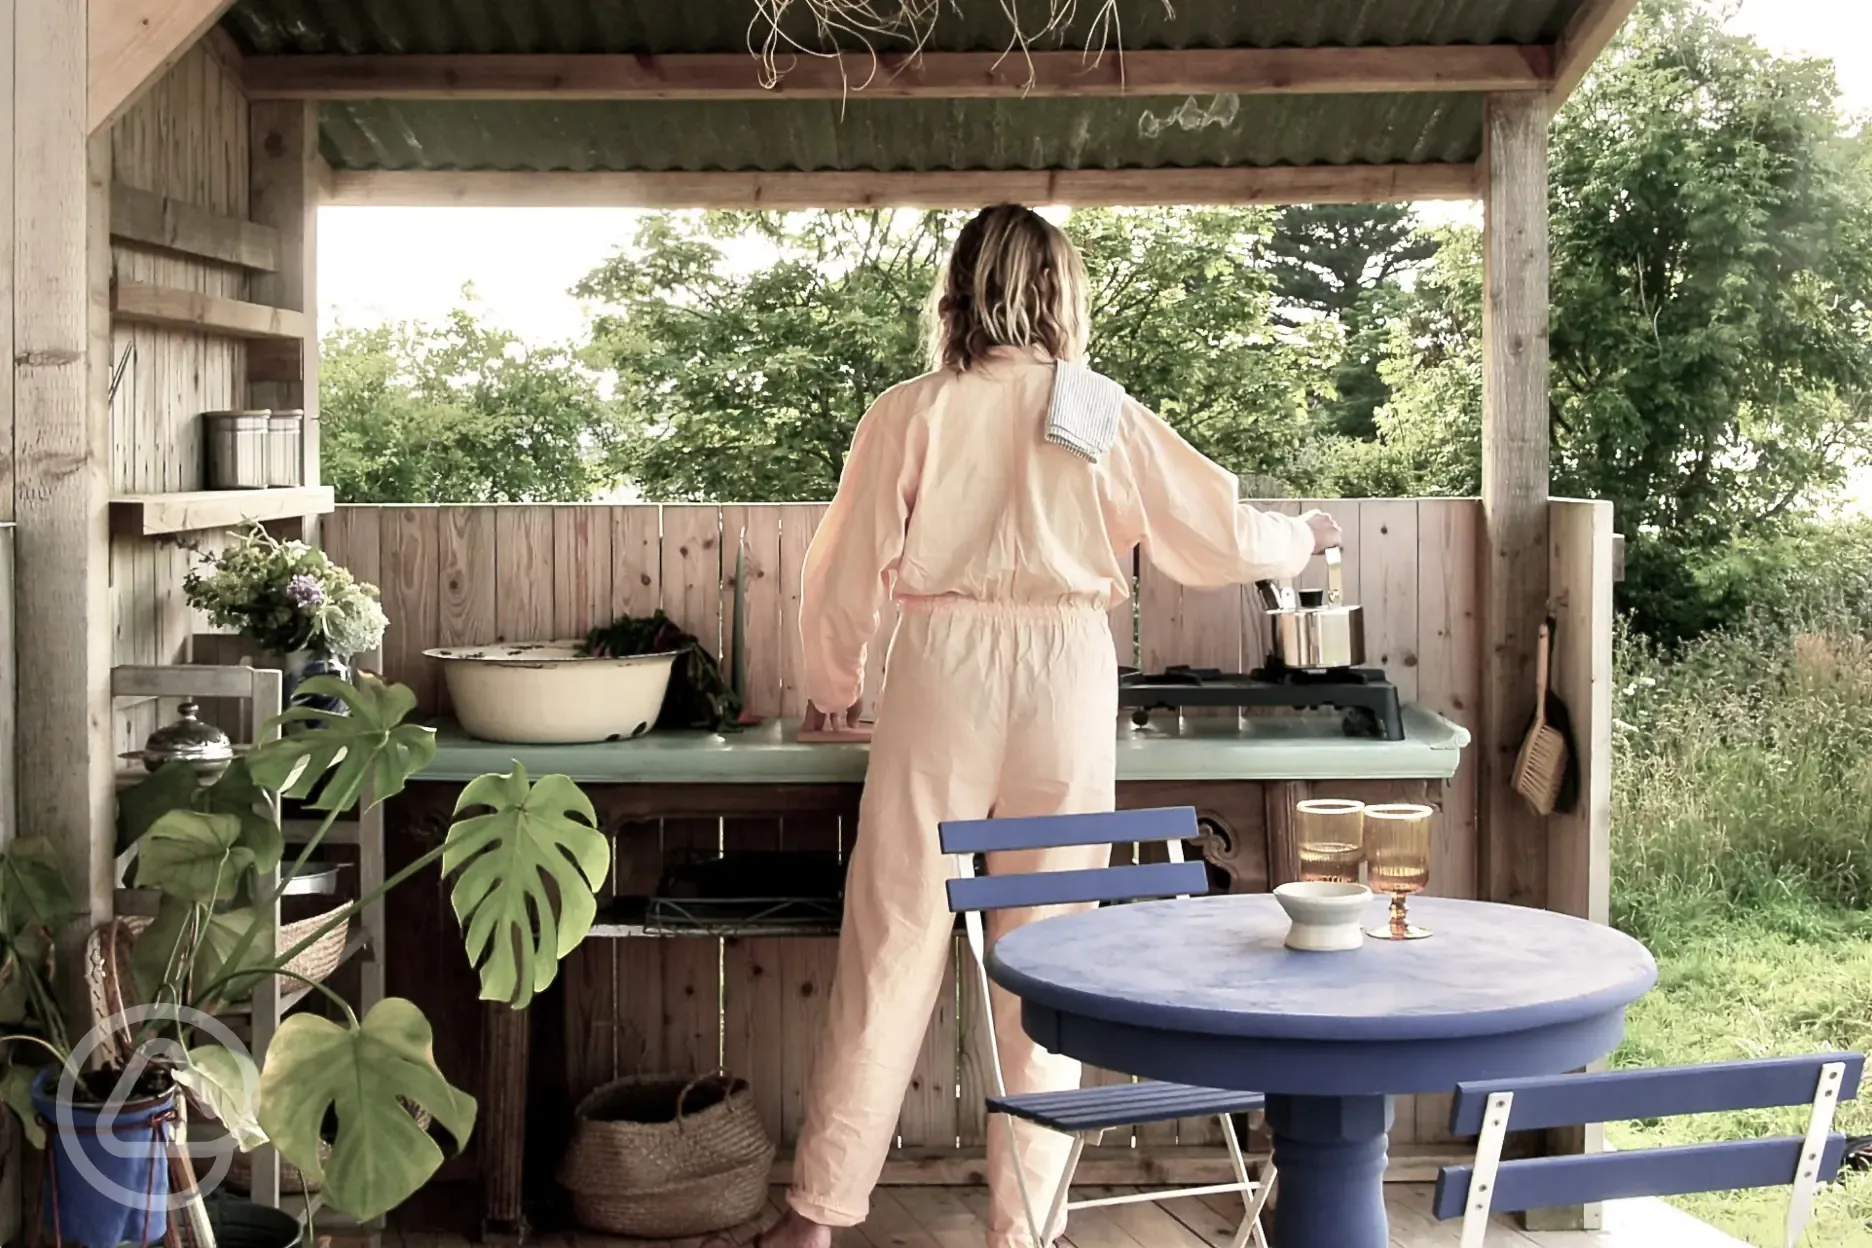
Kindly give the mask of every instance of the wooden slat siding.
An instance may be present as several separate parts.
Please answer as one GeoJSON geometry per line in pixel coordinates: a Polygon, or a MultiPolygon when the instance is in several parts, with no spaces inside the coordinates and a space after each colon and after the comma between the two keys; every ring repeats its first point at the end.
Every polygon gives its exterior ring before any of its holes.
{"type": "Polygon", "coordinates": [[[957,1139],[956,1071],[958,1056],[958,1002],[956,976],[957,964],[952,947],[906,1096],[899,1123],[899,1141],[906,1147],[954,1147],[957,1139]]]}
{"type": "MultiPolygon", "coordinates": [[[[202,486],[199,412],[243,406],[244,347],[236,342],[156,327],[119,324],[111,326],[107,370],[133,349],[110,412],[110,485],[112,494],[178,492],[202,486]]],[[[245,217],[249,206],[246,102],[225,69],[199,49],[189,53],[110,129],[108,178],[195,204],[224,217],[245,217]]],[[[170,663],[184,661],[190,637],[209,626],[186,605],[180,585],[193,557],[175,545],[138,537],[115,537],[110,547],[112,663],[170,663]]],[[[226,266],[121,241],[111,248],[111,264],[120,278],[229,298],[246,297],[245,274],[226,266]]],[[[122,707],[112,713],[112,740],[119,750],[139,747],[150,731],[175,714],[173,700],[122,707]]],[[[224,539],[218,532],[196,535],[204,549],[217,549],[224,539]]]]}
{"type": "MultiPolygon", "coordinates": [[[[600,965],[608,964],[613,974],[601,1004],[593,1008],[613,1019],[609,1072],[600,1067],[590,1074],[593,1084],[618,1075],[668,1071],[663,1020],[665,1007],[663,951],[660,941],[642,939],[589,942],[607,946],[600,965]]],[[[660,509],[655,504],[611,508],[612,616],[648,617],[664,604],[660,509]]],[[[613,895],[646,896],[655,888],[663,862],[661,824],[649,821],[629,823],[613,830],[613,895]]]]}
{"type": "Polygon", "coordinates": [[[554,634],[557,639],[583,639],[592,628],[612,621],[610,609],[612,594],[611,526],[603,508],[586,505],[555,507],[553,514],[554,634]]]}
{"type": "MultiPolygon", "coordinates": [[[[693,634],[712,653],[719,656],[723,636],[721,508],[713,505],[670,505],[662,508],[662,605],[676,623],[693,634]]],[[[662,940],[666,1060],[677,1073],[699,1074],[717,1069],[721,1059],[721,940],[712,938],[662,940]]],[[[711,856],[721,850],[721,821],[702,819],[663,820],[663,858],[666,863],[688,855],[711,856]]]]}
{"type": "MultiPolygon", "coordinates": [[[[741,578],[742,611],[740,644],[744,658],[744,711],[766,719],[779,713],[781,697],[781,637],[782,589],[780,573],[781,509],[778,505],[729,505],[722,508],[722,617],[724,656],[731,655],[736,643],[734,609],[737,570],[741,578]]],[[[778,1140],[783,1128],[783,1059],[772,1034],[775,1022],[783,1016],[782,969],[786,940],[778,937],[725,940],[722,953],[723,1065],[729,1072],[749,1080],[756,1110],[770,1135],[778,1140]]],[[[781,849],[783,823],[777,818],[765,819],[724,819],[722,829],[723,853],[781,849]]]]}
{"type": "MultiPolygon", "coordinates": [[[[829,937],[802,937],[785,940],[780,951],[782,974],[779,994],[782,1012],[777,1030],[783,1091],[780,1142],[789,1145],[796,1141],[804,1119],[806,1087],[819,1043],[837,959],[837,939],[829,937]]],[[[852,838],[857,834],[855,817],[843,826],[837,817],[794,817],[784,820],[782,832],[784,848],[812,851],[838,850],[842,845],[848,857],[852,838]]]]}
{"type": "MultiPolygon", "coordinates": [[[[1476,558],[1480,505],[1477,500],[1422,499],[1418,504],[1418,701],[1476,734],[1478,723],[1480,664],[1476,598],[1476,558]]],[[[1444,785],[1441,815],[1434,829],[1429,894],[1467,898],[1476,896],[1476,788],[1478,768],[1473,748],[1465,752],[1456,776],[1444,785]]],[[[1417,1137],[1420,1143],[1440,1143],[1453,1139],[1448,1127],[1448,1094],[1416,1097],[1417,1137]]]]}
{"type": "Polygon", "coordinates": [[[496,640],[517,643],[552,640],[554,628],[554,581],[551,572],[553,553],[552,508],[544,505],[504,506],[496,510],[496,565],[498,592],[496,599],[496,640]]]}
{"type": "Polygon", "coordinates": [[[1557,500],[1550,503],[1551,577],[1556,593],[1552,687],[1569,711],[1580,768],[1580,800],[1575,810],[1550,816],[1547,907],[1600,923],[1609,922],[1610,810],[1613,517],[1611,503],[1557,500]]]}
{"type": "Polygon", "coordinates": [[[785,1059],[778,1023],[786,1017],[782,967],[790,940],[784,936],[726,939],[723,951],[723,1065],[730,1074],[748,1080],[755,1110],[770,1137],[778,1141],[784,1133],[785,1059]]]}
{"type": "MultiPolygon", "coordinates": [[[[1570,712],[1580,769],[1580,799],[1576,810],[1548,817],[1547,907],[1600,923],[1609,923],[1611,807],[1614,517],[1611,503],[1553,499],[1549,504],[1550,576],[1555,595],[1555,629],[1552,686],[1570,712]]],[[[1606,1145],[1603,1123],[1547,1131],[1548,1150],[1554,1154],[1600,1153],[1606,1145]]],[[[1579,1219],[1589,1228],[1600,1224],[1602,1210],[1588,1205],[1579,1219]]],[[[1543,1226],[1548,1214],[1534,1216],[1532,1223],[1543,1226]]]]}
{"type": "Polygon", "coordinates": [[[718,506],[682,504],[662,507],[662,529],[663,607],[677,624],[697,636],[707,650],[718,656],[721,652],[721,510],[718,506]]]}
{"type": "Polygon", "coordinates": [[[781,510],[780,558],[781,602],[781,715],[796,718],[804,713],[807,703],[802,642],[799,627],[801,584],[804,560],[814,532],[826,509],[824,504],[793,504],[781,510]]]}
{"type": "Polygon", "coordinates": [[[424,651],[433,646],[440,629],[439,592],[440,543],[439,512],[433,507],[397,508],[384,516],[383,564],[395,582],[399,613],[386,637],[385,660],[400,673],[400,679],[416,694],[418,708],[430,714],[437,708],[437,689],[440,676],[435,664],[424,656],[424,651]]]}
{"type": "Polygon", "coordinates": [[[1347,599],[1361,606],[1365,630],[1366,665],[1384,669],[1404,701],[1417,701],[1420,684],[1419,591],[1419,504],[1413,500],[1368,500],[1360,506],[1357,540],[1359,580],[1346,582],[1347,599]]]}
{"type": "Polygon", "coordinates": [[[784,579],[782,572],[782,541],[783,509],[772,505],[744,508],[742,526],[745,542],[745,636],[742,643],[745,658],[746,710],[764,719],[782,714],[783,697],[784,579]]]}
{"type": "MultiPolygon", "coordinates": [[[[438,519],[439,549],[438,569],[439,601],[438,627],[434,641],[435,646],[479,645],[489,643],[496,634],[497,563],[495,514],[490,508],[462,506],[441,508],[438,519]]],[[[436,712],[446,715],[451,709],[446,680],[441,672],[436,673],[436,712]]]]}

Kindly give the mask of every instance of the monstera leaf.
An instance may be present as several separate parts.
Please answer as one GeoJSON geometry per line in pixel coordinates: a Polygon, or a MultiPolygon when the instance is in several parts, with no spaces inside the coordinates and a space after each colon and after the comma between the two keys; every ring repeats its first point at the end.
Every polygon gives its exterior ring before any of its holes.
{"type": "Polygon", "coordinates": [[[173,1078],[193,1095],[193,1100],[220,1121],[242,1152],[246,1152],[268,1141],[257,1120],[260,1084],[260,1074],[251,1057],[217,1045],[206,1045],[187,1051],[187,1062],[173,1069],[173,1078]]]}
{"type": "Polygon", "coordinates": [[[138,842],[136,885],[157,888],[166,895],[203,905],[232,899],[245,873],[256,865],[253,851],[238,844],[242,825],[236,816],[176,809],[157,819],[138,842]]]}
{"type": "Polygon", "coordinates": [[[164,815],[172,811],[187,810],[232,816],[240,821],[241,829],[236,843],[253,852],[256,868],[268,872],[280,862],[282,846],[279,828],[259,807],[268,795],[255,781],[245,759],[236,759],[213,785],[201,786],[190,764],[170,762],[119,796],[117,853],[122,853],[136,843],[164,815]]]}
{"type": "Polygon", "coordinates": [[[421,1012],[407,999],[387,998],[371,1009],[360,1024],[344,1026],[313,1015],[295,1014],[283,1023],[268,1048],[261,1083],[260,1126],[282,1154],[310,1178],[323,1178],[326,1202],[360,1219],[375,1218],[404,1201],[424,1183],[444,1161],[441,1149],[398,1098],[427,1110],[461,1148],[472,1131],[477,1107],[472,1097],[450,1085],[434,1063],[431,1028],[421,1012]],[[337,1126],[328,1163],[318,1155],[329,1111],[335,1111],[337,1126]]]}
{"type": "Polygon", "coordinates": [[[4,935],[11,941],[32,929],[59,931],[75,913],[75,903],[57,854],[50,842],[42,837],[19,837],[0,854],[0,911],[4,912],[4,935]]]}
{"type": "MultiPolygon", "coordinates": [[[[177,972],[180,958],[193,956],[188,983],[193,996],[225,973],[236,969],[230,960],[244,939],[248,947],[238,956],[241,970],[272,966],[275,945],[270,924],[248,937],[259,915],[252,907],[210,912],[178,897],[165,896],[152,923],[137,938],[131,961],[137,987],[144,1000],[175,999],[179,994],[158,994],[165,981],[173,988],[181,988],[177,972]],[[200,922],[199,933],[192,925],[200,922]]],[[[244,976],[222,995],[228,1000],[249,996],[258,981],[258,975],[244,976]]]]}
{"type": "Polygon", "coordinates": [[[372,806],[401,792],[409,777],[427,765],[435,755],[434,729],[403,722],[416,705],[414,692],[367,676],[359,688],[333,677],[316,677],[299,684],[295,696],[343,701],[348,711],[342,717],[307,706],[295,707],[273,721],[285,734],[255,749],[247,758],[252,777],[264,788],[301,800],[318,791],[310,805],[321,811],[342,811],[355,804],[369,781],[372,806]],[[295,725],[310,725],[299,732],[286,732],[295,725]]]}
{"type": "Polygon", "coordinates": [[[482,999],[504,1001],[519,1009],[552,983],[558,964],[586,935],[596,914],[595,890],[604,883],[610,846],[596,827],[596,815],[588,799],[566,775],[549,775],[530,785],[524,768],[517,765],[511,774],[482,776],[464,788],[455,813],[486,807],[487,813],[458,818],[447,833],[442,862],[443,874],[456,876],[451,897],[455,915],[464,928],[468,959],[479,968],[482,999]]]}
{"type": "Polygon", "coordinates": [[[279,827],[269,814],[262,813],[262,804],[270,795],[256,783],[246,760],[236,759],[213,785],[198,788],[194,809],[235,817],[240,822],[240,832],[235,844],[251,852],[256,871],[267,872],[276,869],[282,859],[283,843],[279,827]]]}

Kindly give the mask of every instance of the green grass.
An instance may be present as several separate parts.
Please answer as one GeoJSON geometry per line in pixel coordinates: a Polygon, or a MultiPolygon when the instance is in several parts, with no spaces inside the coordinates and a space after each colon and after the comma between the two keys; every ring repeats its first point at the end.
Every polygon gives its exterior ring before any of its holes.
{"type": "MultiPolygon", "coordinates": [[[[1668,663],[1636,642],[1621,639],[1614,824],[1614,922],[1647,943],[1660,962],[1660,986],[1634,1008],[1616,1065],[1661,1065],[1872,1047],[1872,684],[1872,650],[1850,626],[1793,633],[1760,628],[1710,638],[1668,663]]],[[[1800,1133],[1805,1114],[1791,1110],[1613,1125],[1608,1135],[1619,1148],[1800,1133]]],[[[1783,1189],[1683,1199],[1684,1209],[1751,1244],[1779,1247],[1787,1194],[1783,1189]]],[[[1805,1242],[1828,1248],[1872,1248],[1872,1174],[1855,1174],[1822,1193],[1805,1242]]],[[[1842,1107],[1839,1130],[1872,1135],[1871,1098],[1842,1107]]]]}

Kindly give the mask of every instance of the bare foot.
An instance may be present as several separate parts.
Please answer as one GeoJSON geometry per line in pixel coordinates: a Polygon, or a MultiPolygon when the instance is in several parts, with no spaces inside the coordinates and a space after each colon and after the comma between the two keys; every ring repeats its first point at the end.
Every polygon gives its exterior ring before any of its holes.
{"type": "Polygon", "coordinates": [[[832,1240],[831,1228],[814,1223],[794,1210],[788,1210],[781,1219],[756,1239],[754,1248],[831,1248],[832,1240]]]}

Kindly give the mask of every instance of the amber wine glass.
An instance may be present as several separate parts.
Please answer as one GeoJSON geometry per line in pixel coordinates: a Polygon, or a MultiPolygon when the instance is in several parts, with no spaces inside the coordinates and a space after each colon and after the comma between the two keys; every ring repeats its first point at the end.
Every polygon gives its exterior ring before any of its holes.
{"type": "Polygon", "coordinates": [[[1360,866],[1364,859],[1364,803],[1352,800],[1334,799],[1310,799],[1297,802],[1300,880],[1312,882],[1358,883],[1360,866]]]}
{"type": "Polygon", "coordinates": [[[1420,939],[1432,933],[1409,922],[1406,899],[1427,886],[1429,872],[1430,832],[1434,812],[1431,807],[1411,804],[1369,805],[1364,811],[1367,858],[1367,882],[1374,892],[1390,894],[1390,909],[1387,923],[1367,930],[1371,937],[1390,940],[1420,939]]]}

